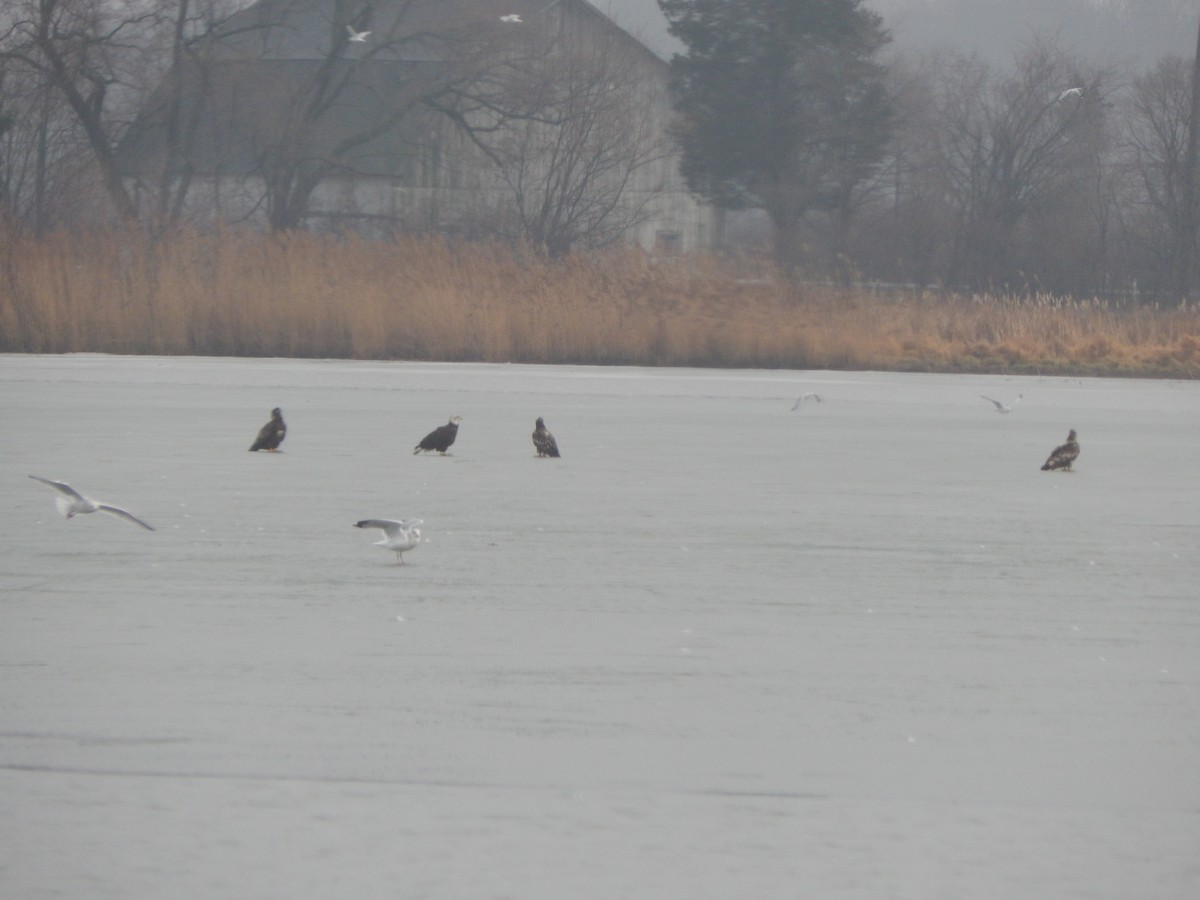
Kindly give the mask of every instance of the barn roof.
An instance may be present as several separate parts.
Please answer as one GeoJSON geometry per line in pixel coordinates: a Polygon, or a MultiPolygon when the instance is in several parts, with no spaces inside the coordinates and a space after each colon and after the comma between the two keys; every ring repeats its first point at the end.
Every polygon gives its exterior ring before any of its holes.
{"type": "Polygon", "coordinates": [[[367,54],[410,61],[442,60],[460,41],[501,40],[522,28],[543,23],[565,11],[573,17],[620,33],[653,56],[652,52],[586,0],[369,0],[354,11],[332,0],[261,0],[227,20],[215,34],[218,55],[273,59],[321,59],[327,56],[336,41],[345,43],[347,24],[359,31],[371,30],[369,40],[346,47],[352,57],[367,54]]]}
{"type": "Polygon", "coordinates": [[[409,156],[432,138],[430,116],[406,109],[455,57],[482,46],[493,48],[521,39],[522,30],[543,21],[557,35],[599,28],[621,37],[623,43],[665,70],[667,64],[584,0],[374,0],[349,13],[349,5],[326,0],[262,0],[229,18],[194,54],[191,62],[170,73],[130,127],[117,149],[118,166],[127,177],[155,170],[165,155],[171,131],[169,113],[177,84],[182,107],[178,121],[193,130],[185,137],[186,161],[180,158],[176,168],[216,174],[246,175],[258,171],[264,151],[286,127],[296,99],[295,87],[327,66],[335,77],[354,75],[306,136],[311,150],[319,156],[331,152],[343,135],[360,133],[379,122],[393,121],[395,125],[348,151],[337,153],[338,163],[357,175],[402,176],[409,156]],[[365,42],[348,41],[347,27],[372,33],[365,42]],[[516,15],[521,22],[501,20],[516,15]]]}

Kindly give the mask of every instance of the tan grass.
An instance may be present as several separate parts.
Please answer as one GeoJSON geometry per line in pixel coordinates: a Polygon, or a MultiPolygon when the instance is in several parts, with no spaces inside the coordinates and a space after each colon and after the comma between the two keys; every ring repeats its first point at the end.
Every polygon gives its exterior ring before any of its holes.
{"type": "Polygon", "coordinates": [[[663,262],[629,249],[548,262],[531,253],[491,244],[453,245],[435,238],[375,242],[300,234],[273,236],[234,230],[183,234],[156,242],[121,233],[56,234],[40,239],[0,234],[0,351],[13,352],[79,352],[495,361],[558,363],[1123,374],[1195,377],[1200,370],[1200,314],[1194,309],[1122,308],[1091,299],[916,293],[899,297],[792,285],[743,261],[732,264],[701,257],[663,262]]]}

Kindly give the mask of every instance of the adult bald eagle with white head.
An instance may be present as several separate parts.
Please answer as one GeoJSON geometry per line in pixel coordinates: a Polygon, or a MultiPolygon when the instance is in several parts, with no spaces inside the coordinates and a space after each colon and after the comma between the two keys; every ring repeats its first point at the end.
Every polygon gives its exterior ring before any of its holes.
{"type": "Polygon", "coordinates": [[[279,452],[279,447],[286,435],[287,429],[280,408],[274,408],[271,412],[271,418],[259,431],[249,450],[255,452],[262,450],[270,452],[279,452]]]}
{"type": "Polygon", "coordinates": [[[437,428],[424,437],[414,448],[414,455],[423,451],[436,451],[445,456],[448,449],[455,442],[461,417],[456,415],[451,417],[448,423],[437,428]]]}

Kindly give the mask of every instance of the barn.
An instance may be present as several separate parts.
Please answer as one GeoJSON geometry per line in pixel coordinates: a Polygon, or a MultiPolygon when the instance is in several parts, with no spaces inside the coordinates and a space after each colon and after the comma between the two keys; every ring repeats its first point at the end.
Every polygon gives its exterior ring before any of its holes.
{"type": "Polygon", "coordinates": [[[556,254],[626,241],[665,253],[709,249],[716,238],[717,213],[685,187],[669,131],[672,115],[667,62],[584,0],[262,0],[184,42],[170,73],[131,125],[117,151],[121,170],[147,216],[168,211],[197,225],[220,221],[378,236],[411,233],[531,241],[556,254]]]}

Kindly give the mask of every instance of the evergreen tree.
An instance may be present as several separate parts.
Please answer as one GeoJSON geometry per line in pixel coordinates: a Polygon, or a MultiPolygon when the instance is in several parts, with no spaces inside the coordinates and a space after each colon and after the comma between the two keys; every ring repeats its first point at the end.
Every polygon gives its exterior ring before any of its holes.
{"type": "Polygon", "coordinates": [[[853,188],[870,176],[883,155],[891,123],[891,102],[884,88],[884,69],[874,58],[889,38],[878,15],[861,7],[861,0],[658,0],[673,33],[688,49],[670,61],[680,120],[677,131],[683,154],[682,171],[691,189],[723,208],[761,208],[772,222],[776,263],[789,272],[798,262],[799,226],[806,213],[817,208],[847,214],[853,188]]]}

